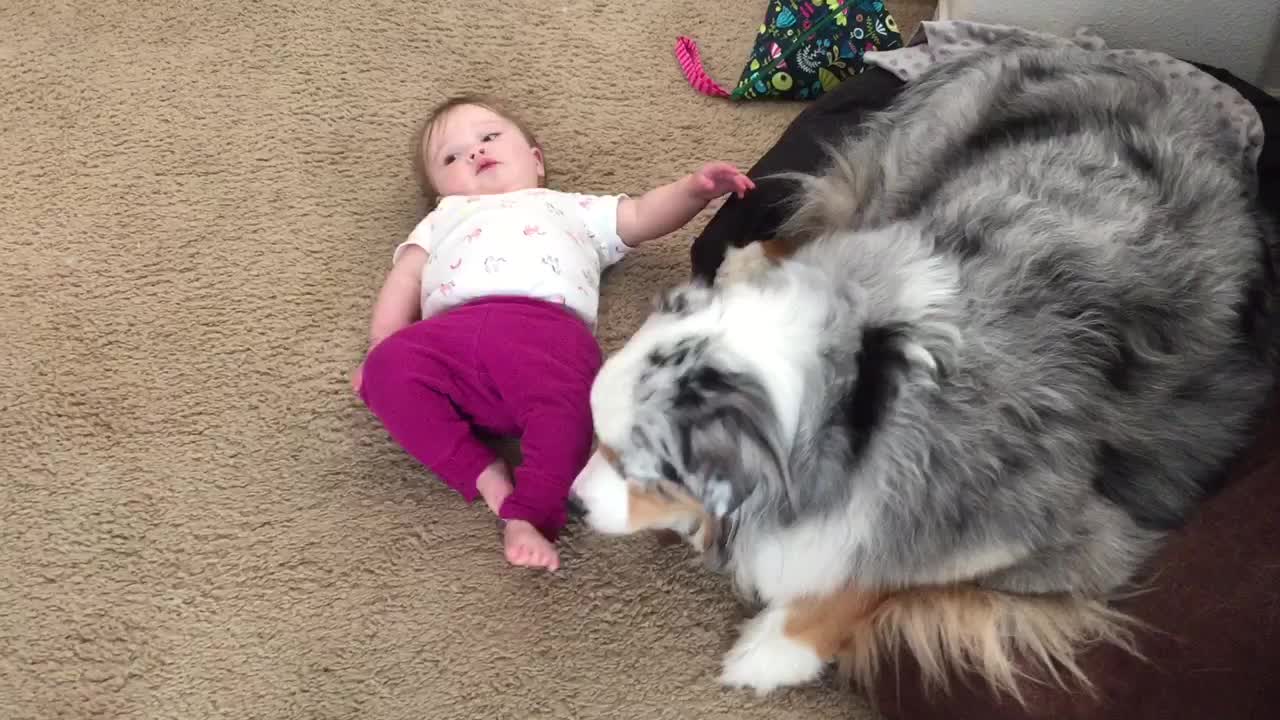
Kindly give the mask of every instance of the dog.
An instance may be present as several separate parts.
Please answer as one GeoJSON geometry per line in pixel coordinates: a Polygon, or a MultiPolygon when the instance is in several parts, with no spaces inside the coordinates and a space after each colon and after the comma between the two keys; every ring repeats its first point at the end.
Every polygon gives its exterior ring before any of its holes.
{"type": "Polygon", "coordinates": [[[827,167],[796,177],[796,199],[777,238],[731,252],[714,284],[692,281],[661,293],[644,325],[602,365],[590,395],[598,446],[571,489],[591,531],[614,535],[660,530],[679,534],[748,601],[760,607],[723,660],[720,683],[761,693],[816,681],[831,664],[867,688],[888,659],[905,650],[920,664],[926,682],[945,684],[950,670],[973,671],[998,690],[1022,698],[1017,677],[1038,669],[1059,683],[1091,684],[1076,658],[1086,644],[1106,641],[1136,650],[1133,624],[1112,602],[1134,588],[1153,553],[1220,486],[1229,465],[1249,443],[1275,388],[1274,230],[1258,208],[1248,170],[1221,137],[1212,108],[1180,103],[1154,75],[1124,59],[1062,49],[1005,45],[939,65],[831,149],[827,167]]]}

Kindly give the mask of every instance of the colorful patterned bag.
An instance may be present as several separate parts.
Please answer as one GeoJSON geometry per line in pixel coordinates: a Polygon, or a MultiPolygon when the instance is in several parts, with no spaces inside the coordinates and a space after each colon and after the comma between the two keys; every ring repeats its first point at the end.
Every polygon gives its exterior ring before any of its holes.
{"type": "Polygon", "coordinates": [[[830,90],[843,80],[864,70],[863,56],[867,50],[887,50],[902,47],[902,39],[895,21],[881,0],[771,0],[749,61],[735,89],[730,93],[709,78],[703,68],[696,44],[688,36],[678,38],[675,52],[687,79],[696,90],[708,95],[741,100],[768,98],[811,100],[830,90]]]}

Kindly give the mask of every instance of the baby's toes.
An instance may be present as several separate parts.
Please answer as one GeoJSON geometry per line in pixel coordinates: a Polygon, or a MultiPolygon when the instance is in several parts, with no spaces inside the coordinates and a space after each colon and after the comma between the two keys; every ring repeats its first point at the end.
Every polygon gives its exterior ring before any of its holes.
{"type": "Polygon", "coordinates": [[[550,543],[539,547],[537,563],[539,566],[553,571],[557,569],[559,564],[559,558],[556,549],[550,543]]]}
{"type": "Polygon", "coordinates": [[[512,563],[519,566],[528,566],[534,563],[536,558],[536,550],[523,543],[516,543],[513,554],[512,563]]]}
{"type": "Polygon", "coordinates": [[[508,562],[514,564],[521,564],[526,553],[525,549],[520,545],[516,543],[508,543],[505,548],[505,555],[508,562]]]}

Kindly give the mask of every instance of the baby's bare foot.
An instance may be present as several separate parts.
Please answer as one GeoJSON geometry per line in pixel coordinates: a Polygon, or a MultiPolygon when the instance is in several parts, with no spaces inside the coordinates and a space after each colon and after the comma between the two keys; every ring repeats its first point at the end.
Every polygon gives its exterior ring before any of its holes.
{"type": "Polygon", "coordinates": [[[553,572],[559,569],[559,555],[555,548],[536,528],[526,521],[512,519],[504,527],[504,547],[506,559],[511,563],[518,566],[545,568],[553,572]]]}
{"type": "Polygon", "coordinates": [[[505,461],[498,459],[482,471],[476,481],[478,491],[491,511],[497,515],[502,504],[513,491],[510,471],[505,461]]]}

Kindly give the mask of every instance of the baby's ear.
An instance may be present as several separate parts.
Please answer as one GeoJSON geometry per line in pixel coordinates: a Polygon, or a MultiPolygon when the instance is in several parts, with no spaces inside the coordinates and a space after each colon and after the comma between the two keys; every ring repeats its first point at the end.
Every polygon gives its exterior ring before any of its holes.
{"type": "Polygon", "coordinates": [[[545,171],[543,154],[540,148],[535,146],[532,149],[537,165],[537,173],[540,178],[545,178],[545,171]]]}

